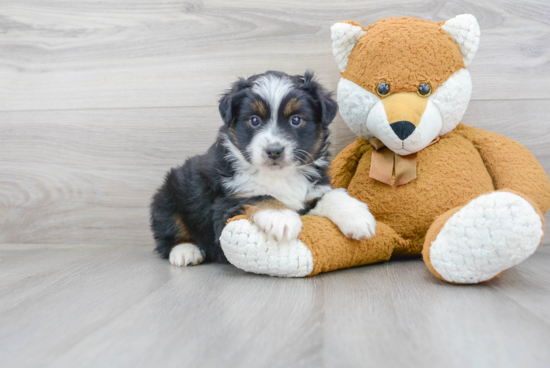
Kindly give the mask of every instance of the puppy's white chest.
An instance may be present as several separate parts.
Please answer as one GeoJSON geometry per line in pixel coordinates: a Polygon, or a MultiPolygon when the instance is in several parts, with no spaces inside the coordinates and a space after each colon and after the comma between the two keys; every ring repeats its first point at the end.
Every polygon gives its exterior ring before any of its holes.
{"type": "Polygon", "coordinates": [[[227,189],[236,194],[246,196],[252,196],[269,195],[284,203],[288,208],[298,211],[304,207],[305,202],[309,200],[309,194],[314,186],[304,175],[296,170],[259,170],[253,173],[238,173],[230,180],[223,184],[227,189]]]}

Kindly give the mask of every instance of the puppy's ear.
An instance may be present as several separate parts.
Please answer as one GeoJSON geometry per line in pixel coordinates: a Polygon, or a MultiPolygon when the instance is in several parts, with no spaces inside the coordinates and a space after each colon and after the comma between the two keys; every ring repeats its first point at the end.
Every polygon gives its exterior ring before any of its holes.
{"type": "Polygon", "coordinates": [[[238,113],[238,108],[242,99],[245,95],[244,91],[251,86],[251,82],[243,78],[239,78],[226,93],[223,94],[219,101],[219,110],[220,114],[226,125],[226,126],[230,126],[232,124],[238,113]]]}
{"type": "Polygon", "coordinates": [[[321,121],[324,127],[328,126],[333,120],[335,116],[338,109],[337,103],[332,97],[332,93],[328,91],[322,86],[320,84],[313,80],[314,74],[311,70],[307,70],[303,78],[303,84],[302,88],[310,94],[314,98],[321,108],[321,114],[322,112],[321,121]]]}
{"type": "Polygon", "coordinates": [[[322,118],[322,122],[324,126],[328,126],[334,119],[336,115],[338,108],[337,102],[332,98],[332,93],[324,90],[319,96],[321,103],[323,114],[322,118]]]}

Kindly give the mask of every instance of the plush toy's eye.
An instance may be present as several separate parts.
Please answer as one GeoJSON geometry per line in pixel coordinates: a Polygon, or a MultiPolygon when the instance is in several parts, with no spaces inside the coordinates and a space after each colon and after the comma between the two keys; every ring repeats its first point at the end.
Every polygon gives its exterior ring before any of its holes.
{"type": "Polygon", "coordinates": [[[293,127],[299,127],[301,126],[303,121],[301,117],[296,115],[291,117],[290,122],[293,127]]]}
{"type": "Polygon", "coordinates": [[[431,93],[431,86],[427,83],[422,83],[418,88],[417,92],[420,96],[425,97],[429,96],[431,93]]]}
{"type": "Polygon", "coordinates": [[[250,126],[254,128],[258,127],[261,123],[261,122],[260,118],[256,116],[252,116],[249,120],[249,122],[250,126]]]}
{"type": "Polygon", "coordinates": [[[379,82],[377,89],[377,94],[380,96],[384,96],[388,95],[390,91],[390,85],[384,82],[379,82]]]}

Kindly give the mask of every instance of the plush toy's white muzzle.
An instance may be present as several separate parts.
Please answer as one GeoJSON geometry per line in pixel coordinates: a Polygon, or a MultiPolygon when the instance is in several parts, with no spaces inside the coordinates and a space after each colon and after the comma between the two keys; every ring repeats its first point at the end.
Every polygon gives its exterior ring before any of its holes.
{"type": "Polygon", "coordinates": [[[388,121],[388,112],[384,105],[383,101],[377,102],[368,114],[367,121],[367,128],[372,134],[383,142],[386,147],[398,154],[404,156],[417,152],[431,143],[441,131],[442,124],[441,115],[438,110],[432,102],[428,100],[426,107],[421,115],[421,119],[416,125],[407,120],[388,121]]]}

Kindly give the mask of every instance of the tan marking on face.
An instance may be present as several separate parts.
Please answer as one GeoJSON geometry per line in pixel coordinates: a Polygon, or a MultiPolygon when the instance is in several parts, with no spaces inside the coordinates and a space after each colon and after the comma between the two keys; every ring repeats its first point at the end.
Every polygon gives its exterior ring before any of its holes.
{"type": "Polygon", "coordinates": [[[423,114],[427,106],[428,98],[426,97],[420,97],[417,93],[409,92],[402,92],[393,94],[381,100],[385,110],[389,124],[390,124],[400,121],[408,121],[417,126],[419,125],[423,114]]]}
{"type": "Polygon", "coordinates": [[[324,140],[323,141],[324,133],[320,123],[317,126],[317,138],[315,143],[311,150],[311,155],[308,155],[308,159],[305,164],[310,164],[313,160],[312,156],[313,157],[318,153],[321,147],[324,140]]]}
{"type": "Polygon", "coordinates": [[[456,72],[465,67],[460,49],[449,34],[440,27],[445,23],[440,23],[413,18],[402,17],[381,20],[369,26],[366,33],[357,42],[350,56],[348,65],[342,76],[374,94],[379,82],[384,82],[390,85],[390,93],[407,92],[416,92],[420,84],[429,83],[432,87],[432,93],[456,72]]]}
{"type": "Polygon", "coordinates": [[[283,210],[289,208],[285,204],[275,199],[269,199],[262,201],[252,205],[245,205],[243,206],[245,210],[244,214],[247,216],[251,216],[255,213],[259,211],[268,209],[283,210]]]}
{"type": "Polygon", "coordinates": [[[266,115],[267,111],[264,103],[260,100],[254,100],[253,104],[252,105],[252,109],[258,116],[263,117],[266,115]]]}
{"type": "Polygon", "coordinates": [[[233,125],[231,125],[228,130],[228,133],[230,137],[231,142],[238,148],[240,149],[241,148],[239,143],[236,137],[235,132],[235,126],[233,125]]]}
{"type": "Polygon", "coordinates": [[[180,216],[176,214],[172,216],[172,220],[173,219],[175,224],[178,229],[178,233],[177,238],[179,242],[187,242],[191,241],[191,235],[190,235],[186,226],[180,216]]]}
{"type": "Polygon", "coordinates": [[[284,110],[284,114],[287,116],[288,116],[299,109],[301,106],[301,105],[300,101],[296,98],[291,98],[286,105],[284,110]]]}

